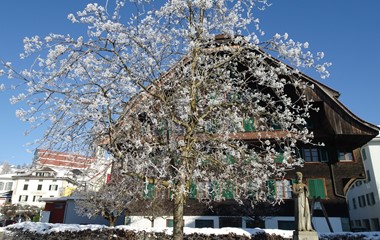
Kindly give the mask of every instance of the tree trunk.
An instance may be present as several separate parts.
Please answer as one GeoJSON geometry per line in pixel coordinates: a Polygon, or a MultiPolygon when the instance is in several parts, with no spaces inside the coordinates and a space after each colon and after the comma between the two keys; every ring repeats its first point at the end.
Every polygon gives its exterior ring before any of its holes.
{"type": "Polygon", "coordinates": [[[181,240],[183,239],[184,229],[184,221],[183,217],[184,213],[184,208],[186,195],[184,194],[187,194],[182,191],[183,190],[182,185],[184,183],[179,183],[176,187],[176,192],[174,193],[174,197],[173,222],[174,226],[173,233],[173,240],[181,240]]]}
{"type": "Polygon", "coordinates": [[[150,218],[151,224],[152,229],[154,226],[154,221],[155,219],[153,217],[151,220],[150,218]]]}
{"type": "Polygon", "coordinates": [[[117,219],[117,217],[116,217],[110,216],[112,217],[109,217],[108,221],[109,219],[109,225],[110,227],[114,227],[115,225],[115,223],[117,219]]]}

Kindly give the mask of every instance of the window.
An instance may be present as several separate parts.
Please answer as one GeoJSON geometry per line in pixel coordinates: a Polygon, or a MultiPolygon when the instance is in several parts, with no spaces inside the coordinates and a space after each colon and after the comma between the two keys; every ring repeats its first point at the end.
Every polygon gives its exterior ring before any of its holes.
{"type": "Polygon", "coordinates": [[[155,190],[155,185],[150,183],[145,183],[145,188],[143,193],[143,197],[146,199],[151,199],[155,198],[156,193],[155,190]]]}
{"type": "Polygon", "coordinates": [[[173,219],[166,219],[166,227],[173,227],[174,226],[174,222],[173,219]]]}
{"type": "Polygon", "coordinates": [[[23,189],[24,190],[28,190],[28,184],[24,184],[23,189]]]}
{"type": "Polygon", "coordinates": [[[43,182],[42,178],[41,180],[40,178],[39,182],[43,182]]]}
{"type": "Polygon", "coordinates": [[[5,190],[12,190],[13,182],[7,182],[5,186],[5,190]]]}
{"type": "Polygon", "coordinates": [[[287,230],[294,230],[295,228],[295,221],[283,221],[279,220],[278,223],[278,229],[287,230]]]}
{"type": "Polygon", "coordinates": [[[39,201],[40,197],[41,198],[43,197],[39,195],[35,195],[34,197],[33,195],[33,202],[39,201]]]}
{"type": "Polygon", "coordinates": [[[265,221],[260,219],[252,220],[248,219],[244,222],[246,222],[246,228],[260,228],[264,229],[265,227],[265,221]]]}
{"type": "Polygon", "coordinates": [[[214,220],[195,220],[195,228],[214,228],[214,220]]]}
{"type": "Polygon", "coordinates": [[[254,122],[254,118],[252,117],[247,118],[243,119],[243,127],[245,132],[250,132],[255,130],[254,122]]]}
{"type": "Polygon", "coordinates": [[[302,151],[302,156],[305,162],[327,162],[329,161],[327,149],[323,148],[303,148],[302,151]]]}
{"type": "Polygon", "coordinates": [[[368,159],[367,158],[365,149],[362,149],[362,155],[364,160],[368,159]]]}
{"type": "Polygon", "coordinates": [[[49,185],[49,191],[57,191],[58,189],[58,185],[49,185]]]}
{"type": "Polygon", "coordinates": [[[377,218],[373,218],[371,219],[372,225],[373,230],[372,228],[372,230],[377,231],[379,231],[380,229],[379,219],[377,218]]]}
{"type": "Polygon", "coordinates": [[[352,203],[353,209],[357,209],[356,200],[354,197],[352,200],[352,203]]]}
{"type": "Polygon", "coordinates": [[[19,202],[27,202],[28,198],[28,195],[20,195],[19,198],[19,202]]]}
{"type": "Polygon", "coordinates": [[[3,190],[4,188],[4,182],[0,182],[0,190],[3,190]]]}
{"type": "Polygon", "coordinates": [[[363,222],[363,226],[365,229],[366,230],[370,230],[370,224],[369,219],[364,219],[363,222]]]}
{"type": "Polygon", "coordinates": [[[364,195],[362,195],[358,197],[359,205],[359,207],[364,207],[368,204],[366,204],[366,200],[364,195]]]}
{"type": "Polygon", "coordinates": [[[361,221],[359,220],[355,220],[355,226],[360,227],[361,227],[361,221]]]}
{"type": "Polygon", "coordinates": [[[315,198],[326,199],[327,197],[324,179],[308,179],[307,182],[309,193],[309,197],[311,198],[315,198]]]}
{"type": "Polygon", "coordinates": [[[240,217],[219,217],[219,226],[220,228],[227,227],[234,227],[241,228],[242,226],[242,218],[240,217]]]}
{"type": "Polygon", "coordinates": [[[40,184],[37,186],[37,190],[42,190],[42,184],[40,184]]]}
{"type": "Polygon", "coordinates": [[[287,180],[286,179],[282,180],[277,180],[275,183],[276,198],[279,199],[291,199],[292,197],[291,184],[291,180],[287,180]]]}
{"type": "Polygon", "coordinates": [[[191,182],[190,185],[189,194],[189,198],[192,199],[196,199],[197,197],[197,187],[195,183],[193,182],[191,182]]]}
{"type": "Polygon", "coordinates": [[[366,181],[369,182],[371,181],[371,176],[369,170],[367,170],[366,173],[367,173],[367,177],[366,181]]]}
{"type": "Polygon", "coordinates": [[[375,205],[375,197],[373,192],[366,194],[366,196],[367,202],[369,206],[375,205]]]}
{"type": "Polygon", "coordinates": [[[274,162],[277,163],[282,163],[284,159],[284,155],[283,152],[279,151],[274,159],[274,162]]]}
{"type": "Polygon", "coordinates": [[[235,185],[230,181],[228,182],[227,182],[223,184],[222,193],[222,197],[226,199],[234,199],[234,197],[236,189],[235,185]]]}
{"type": "Polygon", "coordinates": [[[338,153],[338,160],[341,161],[353,161],[354,159],[353,160],[353,156],[352,152],[348,152],[340,151],[338,153]]]}

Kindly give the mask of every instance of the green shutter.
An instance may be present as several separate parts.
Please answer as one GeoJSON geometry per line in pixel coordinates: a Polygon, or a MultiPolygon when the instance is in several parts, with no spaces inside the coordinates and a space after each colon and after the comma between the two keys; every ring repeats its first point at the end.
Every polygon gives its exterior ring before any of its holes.
{"type": "Polygon", "coordinates": [[[326,199],[326,193],[325,189],[324,180],[322,179],[308,179],[308,183],[309,195],[310,198],[317,198],[326,199]]]}
{"type": "Polygon", "coordinates": [[[235,160],[233,156],[230,154],[226,154],[226,159],[227,163],[234,164],[235,160]]]}
{"type": "Polygon", "coordinates": [[[281,152],[279,152],[276,156],[274,160],[275,163],[282,163],[284,159],[284,154],[281,152]]]}
{"type": "Polygon", "coordinates": [[[272,123],[272,128],[275,130],[281,130],[282,129],[280,125],[276,123],[272,123]]]}
{"type": "Polygon", "coordinates": [[[243,125],[244,131],[248,132],[256,130],[255,129],[254,123],[254,119],[255,118],[251,117],[247,119],[244,119],[243,121],[243,125]]]}
{"type": "Polygon", "coordinates": [[[143,195],[145,199],[153,199],[155,196],[155,185],[150,183],[145,183],[145,187],[143,195]]]}
{"type": "Polygon", "coordinates": [[[223,198],[228,199],[234,199],[235,187],[235,185],[229,181],[228,182],[224,184],[222,194],[223,198]]]}
{"type": "Polygon", "coordinates": [[[327,149],[325,148],[321,148],[320,151],[320,158],[321,162],[329,162],[328,153],[327,149]]]}
{"type": "Polygon", "coordinates": [[[171,229],[174,225],[174,220],[172,219],[167,219],[166,222],[166,227],[171,227],[171,229]]]}
{"type": "Polygon", "coordinates": [[[268,198],[270,199],[274,199],[276,195],[275,182],[275,180],[271,179],[270,180],[269,179],[267,183],[268,191],[268,198]]]}
{"type": "Polygon", "coordinates": [[[197,185],[193,182],[191,182],[190,185],[189,194],[189,198],[194,199],[198,198],[197,197],[197,185]]]}

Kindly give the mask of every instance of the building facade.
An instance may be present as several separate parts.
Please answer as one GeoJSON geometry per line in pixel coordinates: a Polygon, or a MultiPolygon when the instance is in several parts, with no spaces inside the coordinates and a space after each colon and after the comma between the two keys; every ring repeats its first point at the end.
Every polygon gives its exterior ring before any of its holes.
{"type": "Polygon", "coordinates": [[[34,170],[26,173],[20,173],[12,177],[14,184],[14,188],[12,196],[12,204],[34,205],[42,208],[46,203],[39,201],[43,197],[58,197],[64,195],[67,190],[75,188],[77,184],[71,177],[54,170],[48,167],[43,168],[34,170]]]}
{"type": "MultiPolygon", "coordinates": [[[[291,187],[298,171],[303,172],[304,180],[309,189],[313,225],[317,231],[330,232],[350,231],[349,216],[346,200],[346,195],[348,190],[356,180],[365,178],[366,174],[360,149],[365,144],[378,135],[379,131],[378,127],[359,118],[343,105],[339,100],[340,93],[300,72],[300,79],[309,83],[309,87],[305,89],[305,95],[318,110],[310,113],[307,126],[314,134],[314,142],[320,142],[324,145],[298,145],[299,155],[304,159],[304,166],[288,169],[284,179],[272,179],[268,183],[274,198],[283,200],[279,208],[274,211],[260,213],[261,223],[250,221],[255,213],[251,213],[249,209],[240,206],[233,200],[239,189],[229,187],[219,182],[217,186],[210,182],[195,182],[190,184],[189,198],[184,211],[185,215],[185,226],[240,227],[248,226],[253,227],[275,228],[291,230],[295,230],[294,208],[291,187]],[[208,184],[210,190],[214,188],[223,189],[225,201],[215,203],[212,208],[199,202],[212,202],[212,192],[198,191],[196,189],[205,189],[204,184],[208,184]]],[[[235,134],[234,136],[253,145],[260,140],[260,136],[267,136],[268,140],[272,141],[271,137],[282,136],[287,132],[274,127],[273,134],[261,130],[258,119],[252,117],[241,122],[244,131],[235,134]]],[[[149,225],[146,214],[146,209],[132,208],[130,225],[149,225]]],[[[159,227],[172,226],[171,216],[171,212],[167,211],[162,218],[156,217],[159,227]]],[[[149,186],[147,195],[155,197],[154,186],[149,186]]],[[[278,165],[282,165],[283,157],[279,156],[275,161],[278,165]]],[[[262,53],[267,57],[267,61],[272,61],[275,65],[277,60],[262,53]]],[[[175,132],[173,128],[167,131],[175,132]]]]}
{"type": "Polygon", "coordinates": [[[12,176],[15,174],[1,174],[0,177],[0,206],[11,202],[11,198],[13,189],[13,183],[12,176]]]}
{"type": "Polygon", "coordinates": [[[380,201],[379,197],[380,171],[380,134],[360,149],[364,160],[365,171],[366,173],[366,178],[358,180],[353,184],[347,194],[347,202],[349,206],[350,224],[354,230],[376,231],[380,231],[380,201]]]}

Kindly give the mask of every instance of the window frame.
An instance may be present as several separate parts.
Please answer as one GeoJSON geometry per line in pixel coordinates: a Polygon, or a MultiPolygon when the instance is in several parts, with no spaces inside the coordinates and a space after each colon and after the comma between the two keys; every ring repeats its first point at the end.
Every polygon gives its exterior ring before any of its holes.
{"type": "Polygon", "coordinates": [[[276,179],[274,183],[275,185],[275,189],[276,199],[292,199],[292,192],[291,188],[293,181],[290,179],[276,179]],[[280,187],[280,192],[279,190],[280,187]]]}
{"type": "Polygon", "coordinates": [[[328,163],[329,161],[329,153],[327,148],[323,147],[314,147],[310,146],[312,147],[302,147],[301,150],[301,154],[302,158],[304,161],[304,163],[328,163]]]}
{"type": "Polygon", "coordinates": [[[49,191],[58,191],[58,184],[50,184],[49,187],[49,191]]]}
{"type": "Polygon", "coordinates": [[[351,151],[338,150],[337,155],[337,160],[340,162],[354,162],[355,160],[355,158],[353,152],[351,151]],[[343,159],[340,158],[343,157],[343,159]]]}
{"type": "Polygon", "coordinates": [[[28,195],[19,195],[19,202],[27,202],[28,200],[28,195]]]}

